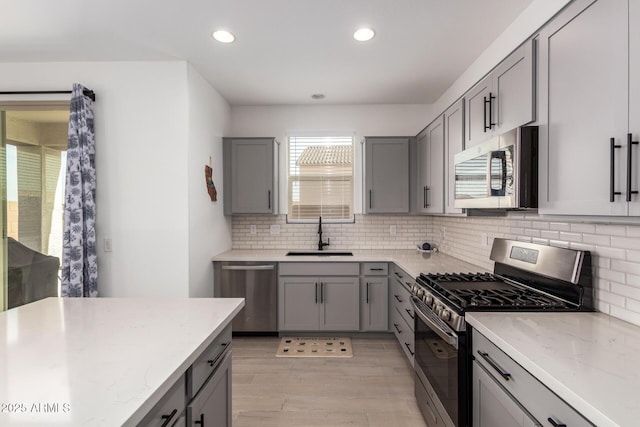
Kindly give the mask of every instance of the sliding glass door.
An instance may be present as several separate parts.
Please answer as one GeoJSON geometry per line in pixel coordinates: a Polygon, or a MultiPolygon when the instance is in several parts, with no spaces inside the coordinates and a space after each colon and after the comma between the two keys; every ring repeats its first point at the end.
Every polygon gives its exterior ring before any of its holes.
{"type": "Polygon", "coordinates": [[[68,118],[68,110],[43,110],[32,107],[14,110],[8,109],[1,112],[3,129],[1,170],[3,204],[2,208],[3,240],[2,245],[3,305],[4,309],[15,307],[50,296],[59,296],[59,272],[62,247],[64,188],[68,118]]]}

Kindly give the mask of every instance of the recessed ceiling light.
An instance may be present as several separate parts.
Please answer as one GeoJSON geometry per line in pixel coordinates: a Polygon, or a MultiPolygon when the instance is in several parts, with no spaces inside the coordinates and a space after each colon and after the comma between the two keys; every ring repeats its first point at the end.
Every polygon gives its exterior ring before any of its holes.
{"type": "Polygon", "coordinates": [[[231,43],[235,41],[235,36],[231,33],[227,31],[223,30],[217,30],[219,31],[215,31],[212,35],[214,39],[222,43],[231,43]]]}
{"type": "Polygon", "coordinates": [[[356,31],[353,36],[357,41],[368,41],[372,39],[375,35],[375,33],[373,29],[364,27],[366,28],[361,28],[356,31]]]}
{"type": "Polygon", "coordinates": [[[312,93],[311,98],[315,100],[320,100],[325,98],[325,95],[323,94],[318,93],[317,94],[313,94],[312,93]]]}

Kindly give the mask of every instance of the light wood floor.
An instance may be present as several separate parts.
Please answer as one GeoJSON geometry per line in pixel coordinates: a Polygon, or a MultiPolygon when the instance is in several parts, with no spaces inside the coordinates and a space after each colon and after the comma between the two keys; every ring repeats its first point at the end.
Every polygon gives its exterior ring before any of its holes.
{"type": "Polygon", "coordinates": [[[280,337],[234,337],[232,349],[233,357],[233,427],[315,426],[426,427],[414,398],[413,371],[396,339],[391,336],[376,338],[352,338],[354,356],[350,358],[275,358],[280,337]]]}

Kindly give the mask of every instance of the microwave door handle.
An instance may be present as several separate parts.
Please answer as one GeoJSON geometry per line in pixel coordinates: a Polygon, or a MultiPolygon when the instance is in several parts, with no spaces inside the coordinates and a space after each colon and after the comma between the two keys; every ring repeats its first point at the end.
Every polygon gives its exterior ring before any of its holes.
{"type": "Polygon", "coordinates": [[[504,151],[499,150],[497,151],[493,151],[490,153],[489,160],[488,176],[489,182],[489,194],[492,196],[504,196],[506,193],[507,165],[506,156],[504,151]],[[491,183],[493,159],[500,159],[500,188],[494,189],[491,183]]]}

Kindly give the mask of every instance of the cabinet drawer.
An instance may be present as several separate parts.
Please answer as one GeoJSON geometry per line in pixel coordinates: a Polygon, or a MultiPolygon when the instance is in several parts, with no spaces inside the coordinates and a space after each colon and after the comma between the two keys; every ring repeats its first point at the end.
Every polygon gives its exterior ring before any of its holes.
{"type": "Polygon", "coordinates": [[[411,364],[413,366],[415,346],[414,328],[409,326],[404,318],[399,311],[394,308],[392,310],[392,325],[394,333],[411,364]]]}
{"type": "Polygon", "coordinates": [[[209,377],[216,369],[227,350],[231,348],[231,340],[232,336],[231,325],[228,325],[225,329],[207,348],[201,355],[192,365],[188,371],[187,376],[187,389],[188,399],[192,399],[196,395],[198,391],[209,377]]]}
{"type": "Polygon", "coordinates": [[[411,325],[411,329],[413,329],[415,314],[411,301],[409,292],[403,285],[396,281],[394,281],[392,285],[392,293],[393,305],[397,311],[401,314],[407,324],[411,325]]]}
{"type": "Polygon", "coordinates": [[[362,269],[361,274],[367,276],[388,276],[388,263],[362,263],[362,269]]]}
{"type": "Polygon", "coordinates": [[[414,278],[404,271],[396,266],[394,266],[393,271],[393,280],[398,283],[402,284],[409,292],[415,283],[414,278]]]}
{"type": "Polygon", "coordinates": [[[279,263],[279,275],[295,275],[299,276],[303,275],[320,276],[359,276],[359,263],[341,262],[297,262],[293,263],[279,263]]]}
{"type": "Polygon", "coordinates": [[[183,415],[186,404],[185,381],[185,375],[182,375],[170,389],[165,394],[137,426],[154,426],[167,425],[174,425],[183,415]]]}
{"type": "Polygon", "coordinates": [[[504,389],[508,392],[529,412],[540,422],[547,424],[549,417],[558,425],[565,424],[569,426],[594,426],[591,423],[538,380],[480,333],[474,330],[472,340],[473,355],[476,361],[488,371],[504,389]],[[509,375],[508,380],[501,375],[499,371],[509,375]]]}

